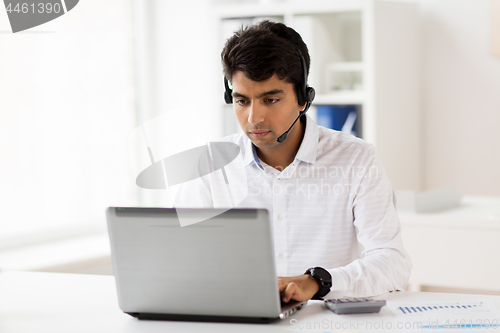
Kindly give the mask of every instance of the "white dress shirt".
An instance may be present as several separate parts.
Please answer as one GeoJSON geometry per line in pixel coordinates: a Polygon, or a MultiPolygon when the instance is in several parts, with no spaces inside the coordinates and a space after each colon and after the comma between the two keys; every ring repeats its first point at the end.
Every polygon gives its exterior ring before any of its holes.
{"type": "MultiPolygon", "coordinates": [[[[275,258],[278,276],[295,276],[303,274],[308,268],[319,266],[328,270],[332,276],[332,290],[325,298],[337,298],[345,296],[373,296],[397,290],[404,290],[408,282],[412,265],[411,261],[402,244],[400,222],[393,204],[393,191],[373,145],[353,136],[319,126],[307,115],[306,128],[303,140],[293,162],[281,171],[267,165],[258,158],[253,143],[242,133],[233,135],[220,140],[240,145],[248,191],[235,207],[269,209],[274,232],[275,258]]],[[[222,207],[225,203],[217,203],[213,194],[217,191],[213,177],[223,177],[220,172],[204,177],[180,188],[174,201],[176,207],[222,207]]],[[[233,187],[233,194],[239,190],[233,187]]]]}

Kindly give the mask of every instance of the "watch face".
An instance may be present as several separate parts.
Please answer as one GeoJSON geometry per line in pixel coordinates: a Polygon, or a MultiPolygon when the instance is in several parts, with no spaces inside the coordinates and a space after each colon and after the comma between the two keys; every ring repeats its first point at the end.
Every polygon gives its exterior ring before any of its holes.
{"type": "Polygon", "coordinates": [[[315,275],[321,278],[322,281],[329,282],[331,281],[331,276],[329,272],[324,269],[320,267],[317,267],[312,270],[312,275],[315,275]]]}

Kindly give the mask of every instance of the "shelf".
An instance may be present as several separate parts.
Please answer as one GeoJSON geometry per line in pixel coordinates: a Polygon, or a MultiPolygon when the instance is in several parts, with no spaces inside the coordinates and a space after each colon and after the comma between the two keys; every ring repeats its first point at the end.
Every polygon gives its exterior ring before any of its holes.
{"type": "Polygon", "coordinates": [[[328,65],[328,69],[332,71],[343,72],[361,72],[364,70],[364,66],[362,62],[335,62],[337,63],[332,63],[328,65]]]}
{"type": "Polygon", "coordinates": [[[266,3],[251,2],[215,5],[213,13],[221,19],[232,18],[240,18],[261,16],[288,15],[318,14],[329,13],[355,11],[361,11],[365,9],[367,2],[363,0],[335,1],[328,1],[318,0],[316,1],[310,1],[306,3],[302,1],[270,1],[266,3]]]}
{"type": "Polygon", "coordinates": [[[320,94],[316,96],[313,102],[313,105],[324,105],[347,104],[363,104],[365,101],[365,94],[360,91],[341,91],[333,93],[327,94],[320,94]]]}

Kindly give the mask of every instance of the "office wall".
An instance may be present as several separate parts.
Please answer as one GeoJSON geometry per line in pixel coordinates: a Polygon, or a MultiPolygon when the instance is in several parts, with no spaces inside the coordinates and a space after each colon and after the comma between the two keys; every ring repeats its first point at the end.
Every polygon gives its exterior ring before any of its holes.
{"type": "MultiPolygon", "coordinates": [[[[143,124],[161,115],[175,120],[177,125],[160,139],[152,139],[158,147],[166,148],[170,145],[179,146],[189,141],[193,137],[201,138],[205,141],[215,140],[223,135],[222,127],[223,123],[220,108],[222,101],[222,80],[219,56],[220,52],[216,37],[216,24],[210,12],[212,8],[212,0],[167,1],[161,0],[134,0],[135,7],[136,61],[136,81],[138,92],[138,116],[139,124],[143,124]],[[186,120],[187,114],[189,121],[179,122],[179,118],[186,120]]],[[[171,202],[168,191],[139,189],[142,206],[170,206],[171,202]]]]}
{"type": "Polygon", "coordinates": [[[494,57],[490,51],[491,0],[419,0],[422,10],[422,64],[423,72],[422,85],[424,121],[423,125],[424,151],[424,188],[433,188],[452,185],[464,194],[475,195],[500,195],[500,57],[494,57]]]}
{"type": "Polygon", "coordinates": [[[132,1],[114,0],[103,3],[95,0],[84,0],[64,16],[40,26],[12,35],[6,10],[0,9],[0,245],[0,249],[32,242],[105,229],[105,208],[110,205],[134,205],[137,201],[136,189],[130,169],[127,147],[127,136],[135,125],[135,95],[134,91],[132,1]]]}
{"type": "MultiPolygon", "coordinates": [[[[212,1],[208,0],[173,1],[164,1],[160,0],[150,1],[139,0],[145,7],[146,14],[149,18],[145,26],[151,33],[151,42],[149,52],[151,65],[153,69],[152,86],[154,97],[156,102],[152,108],[148,110],[146,118],[150,119],[160,114],[171,112],[193,112],[199,116],[198,120],[203,126],[203,133],[208,140],[219,138],[222,134],[222,119],[218,111],[223,100],[221,94],[216,93],[222,90],[222,75],[218,81],[213,80],[221,72],[219,43],[217,43],[215,22],[210,14],[212,1]]],[[[179,140],[185,132],[191,128],[179,128],[179,140]]]]}

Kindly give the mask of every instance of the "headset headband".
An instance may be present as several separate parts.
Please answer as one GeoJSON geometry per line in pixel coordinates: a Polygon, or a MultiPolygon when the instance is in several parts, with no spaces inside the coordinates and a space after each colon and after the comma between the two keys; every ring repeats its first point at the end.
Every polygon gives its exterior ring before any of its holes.
{"type": "MultiPolygon", "coordinates": [[[[315,89],[307,86],[307,68],[305,60],[302,54],[299,49],[297,49],[301,62],[303,73],[303,79],[300,85],[296,91],[297,96],[298,104],[301,105],[307,104],[301,114],[305,113],[314,99],[315,95],[315,89]]],[[[224,88],[225,86],[224,99],[227,104],[232,104],[233,101],[232,96],[232,90],[229,86],[228,79],[224,75],[224,88]]]]}

